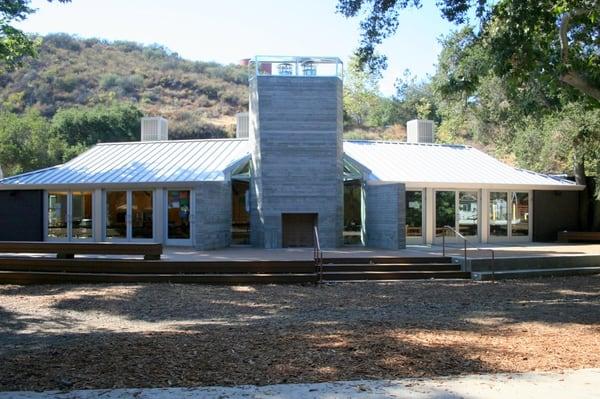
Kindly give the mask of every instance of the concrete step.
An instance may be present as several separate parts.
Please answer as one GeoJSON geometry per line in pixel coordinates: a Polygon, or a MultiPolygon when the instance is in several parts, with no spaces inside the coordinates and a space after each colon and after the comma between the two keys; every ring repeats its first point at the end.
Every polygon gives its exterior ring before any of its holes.
{"type": "Polygon", "coordinates": [[[198,274],[207,273],[218,274],[269,273],[273,274],[282,273],[314,273],[315,269],[314,261],[241,261],[203,262],[162,260],[158,261],[135,259],[119,259],[85,258],[66,259],[21,257],[2,257],[0,261],[0,270],[11,271],[65,272],[78,273],[103,273],[155,274],[198,274]]]}
{"type": "Polygon", "coordinates": [[[346,264],[323,264],[323,270],[327,272],[343,272],[347,271],[350,272],[373,271],[460,271],[461,269],[459,264],[445,263],[401,263],[379,264],[357,264],[350,263],[346,264]]]}
{"type": "Polygon", "coordinates": [[[224,273],[214,274],[210,273],[196,274],[177,274],[103,273],[47,272],[26,271],[0,271],[0,283],[7,284],[43,284],[66,283],[190,283],[219,284],[270,284],[274,283],[281,284],[313,283],[317,282],[317,275],[313,273],[294,273],[282,274],[260,273],[248,273],[242,274],[224,273]]]}
{"type": "Polygon", "coordinates": [[[538,269],[527,269],[504,271],[499,271],[494,273],[490,272],[472,272],[472,278],[475,280],[486,281],[493,280],[530,278],[545,277],[555,277],[579,275],[587,275],[600,274],[600,266],[596,267],[580,267],[538,269]]]}
{"type": "Polygon", "coordinates": [[[392,280],[415,279],[469,279],[471,273],[459,271],[363,271],[361,272],[323,272],[323,280],[328,281],[348,281],[353,280],[357,281],[364,280],[392,280]]]}
{"type": "Polygon", "coordinates": [[[452,263],[452,257],[435,256],[427,257],[387,257],[381,256],[379,257],[366,257],[358,258],[360,257],[352,258],[324,258],[322,262],[325,264],[401,264],[435,263],[452,263]]]}

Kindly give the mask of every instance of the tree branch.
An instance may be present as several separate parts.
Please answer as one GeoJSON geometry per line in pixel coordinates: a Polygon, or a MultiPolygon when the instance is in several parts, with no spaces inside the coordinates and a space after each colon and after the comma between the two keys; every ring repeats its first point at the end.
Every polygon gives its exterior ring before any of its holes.
{"type": "Polygon", "coordinates": [[[578,73],[572,70],[560,75],[560,81],[578,90],[587,95],[592,97],[600,102],[600,89],[599,89],[591,84],[586,80],[578,73]]]}
{"type": "Polygon", "coordinates": [[[591,84],[583,77],[578,73],[572,69],[570,65],[569,52],[568,34],[573,18],[586,14],[586,10],[582,9],[575,9],[573,11],[563,14],[560,21],[559,32],[559,36],[561,48],[561,56],[562,62],[566,70],[567,71],[560,76],[560,81],[600,101],[600,89],[591,84]]]}

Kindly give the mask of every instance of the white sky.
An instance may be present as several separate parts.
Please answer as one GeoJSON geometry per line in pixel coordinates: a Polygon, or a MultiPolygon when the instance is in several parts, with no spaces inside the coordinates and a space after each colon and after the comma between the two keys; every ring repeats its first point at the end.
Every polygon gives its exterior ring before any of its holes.
{"type": "MultiPolygon", "coordinates": [[[[230,63],[259,54],[266,55],[308,55],[337,56],[346,62],[359,41],[359,19],[347,19],[335,12],[336,0],[130,0],[74,0],[69,4],[52,3],[42,0],[33,0],[32,5],[39,11],[17,26],[23,30],[42,34],[64,32],[80,36],[133,41],[146,44],[157,43],[163,45],[187,59],[230,63]]],[[[438,42],[440,35],[449,33],[453,26],[441,18],[439,12],[430,1],[421,10],[408,10],[402,13],[398,33],[380,46],[380,51],[388,56],[389,66],[381,83],[381,89],[384,94],[394,94],[393,82],[407,69],[420,78],[434,72],[436,59],[441,47],[438,42]]]]}

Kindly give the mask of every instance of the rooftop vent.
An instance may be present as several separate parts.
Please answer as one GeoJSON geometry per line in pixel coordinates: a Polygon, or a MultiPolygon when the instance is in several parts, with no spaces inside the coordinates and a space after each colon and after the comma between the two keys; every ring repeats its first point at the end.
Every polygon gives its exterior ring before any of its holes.
{"type": "Polygon", "coordinates": [[[236,138],[248,138],[249,136],[249,113],[247,112],[241,112],[243,113],[238,113],[234,116],[236,116],[236,138]]]}
{"type": "Polygon", "coordinates": [[[141,121],[141,141],[161,141],[168,140],[168,124],[167,120],[161,117],[143,117],[141,121]]]}
{"type": "Polygon", "coordinates": [[[419,120],[415,119],[407,122],[407,143],[433,143],[435,135],[434,126],[434,122],[430,120],[419,120]]]}

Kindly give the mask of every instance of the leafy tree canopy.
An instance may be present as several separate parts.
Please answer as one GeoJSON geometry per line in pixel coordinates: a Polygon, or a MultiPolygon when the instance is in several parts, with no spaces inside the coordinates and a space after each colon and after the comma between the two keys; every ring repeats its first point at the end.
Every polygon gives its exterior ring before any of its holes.
{"type": "MultiPolygon", "coordinates": [[[[31,0],[0,0],[0,71],[3,69],[10,69],[20,64],[25,56],[35,56],[38,43],[23,32],[12,25],[25,19],[36,10],[30,7],[31,0]]],[[[63,4],[71,1],[69,0],[56,0],[63,4]]],[[[51,2],[54,0],[47,0],[51,2]]]]}
{"type": "MultiPolygon", "coordinates": [[[[596,0],[501,0],[491,4],[485,0],[439,0],[437,4],[446,19],[457,24],[469,23],[469,16],[473,11],[480,25],[471,42],[480,44],[488,50],[492,67],[497,75],[510,80],[516,87],[533,72],[556,84],[560,82],[592,99],[600,102],[600,3],[596,0]]],[[[338,0],[337,11],[347,17],[366,15],[361,22],[362,38],[356,54],[360,63],[368,66],[372,70],[379,70],[387,66],[386,57],[376,53],[376,47],[386,38],[395,33],[399,25],[400,12],[409,7],[420,8],[422,0],[338,0]]]]}

